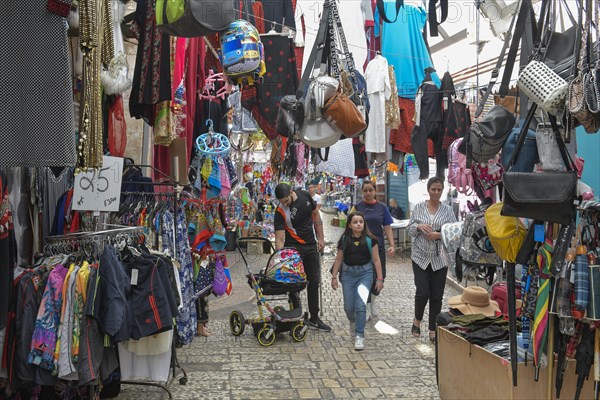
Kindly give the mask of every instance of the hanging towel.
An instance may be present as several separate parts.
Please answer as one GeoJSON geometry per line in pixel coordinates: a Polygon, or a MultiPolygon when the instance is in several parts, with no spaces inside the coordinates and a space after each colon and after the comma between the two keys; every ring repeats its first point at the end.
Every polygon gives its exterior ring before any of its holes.
{"type": "Polygon", "coordinates": [[[228,197],[231,191],[231,184],[229,174],[224,160],[220,160],[218,163],[220,171],[221,181],[221,193],[220,193],[224,198],[228,197]]]}

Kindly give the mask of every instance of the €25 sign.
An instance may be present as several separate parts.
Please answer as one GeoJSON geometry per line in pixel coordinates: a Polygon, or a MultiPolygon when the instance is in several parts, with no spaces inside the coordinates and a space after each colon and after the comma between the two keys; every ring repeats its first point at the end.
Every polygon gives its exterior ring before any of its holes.
{"type": "Polygon", "coordinates": [[[103,156],[103,162],[102,167],[82,172],[75,176],[73,200],[73,204],[72,208],[75,210],[102,211],[118,211],[120,202],[120,198],[123,166],[123,159],[117,157],[103,156]]]}

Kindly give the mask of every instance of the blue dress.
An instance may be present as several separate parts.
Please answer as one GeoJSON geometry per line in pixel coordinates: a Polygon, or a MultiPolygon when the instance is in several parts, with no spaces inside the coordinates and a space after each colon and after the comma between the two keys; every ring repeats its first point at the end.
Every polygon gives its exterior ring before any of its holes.
{"type": "MultiPolygon", "coordinates": [[[[425,76],[424,70],[428,67],[434,67],[422,33],[427,19],[427,14],[424,8],[406,4],[400,8],[397,20],[393,23],[383,22],[383,27],[380,31],[380,17],[377,7],[375,11],[375,37],[381,36],[381,47],[382,55],[388,60],[388,64],[394,66],[398,96],[414,100],[417,90],[425,76]]],[[[395,10],[395,1],[384,1],[386,15],[389,20],[394,20],[395,10]]],[[[441,83],[436,73],[431,73],[432,79],[439,88],[441,83]]]]}
{"type": "MultiPolygon", "coordinates": [[[[195,336],[197,327],[197,318],[195,304],[193,297],[193,267],[190,247],[187,234],[187,223],[184,210],[179,210],[177,214],[177,222],[175,228],[177,252],[174,257],[179,263],[181,267],[179,273],[182,295],[182,308],[176,318],[177,326],[178,343],[182,345],[190,344],[195,336]]],[[[172,212],[164,212],[162,219],[162,237],[163,251],[167,251],[171,254],[174,255],[173,242],[173,230],[174,218],[172,212]]]]}

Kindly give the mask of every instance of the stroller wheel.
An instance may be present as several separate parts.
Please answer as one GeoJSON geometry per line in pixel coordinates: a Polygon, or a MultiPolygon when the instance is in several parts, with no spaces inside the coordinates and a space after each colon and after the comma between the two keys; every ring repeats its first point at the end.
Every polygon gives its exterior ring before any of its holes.
{"type": "Polygon", "coordinates": [[[229,323],[231,331],[234,336],[238,336],[242,335],[245,329],[246,322],[244,316],[240,311],[235,310],[230,313],[229,319],[229,323]]]}
{"type": "Polygon", "coordinates": [[[306,339],[308,332],[308,326],[304,324],[304,323],[300,321],[295,324],[292,329],[291,334],[292,337],[295,342],[302,342],[306,339]]]}
{"type": "Polygon", "coordinates": [[[272,345],[275,341],[276,337],[275,331],[268,326],[265,326],[258,332],[257,337],[259,344],[263,346],[268,346],[272,345]]]}

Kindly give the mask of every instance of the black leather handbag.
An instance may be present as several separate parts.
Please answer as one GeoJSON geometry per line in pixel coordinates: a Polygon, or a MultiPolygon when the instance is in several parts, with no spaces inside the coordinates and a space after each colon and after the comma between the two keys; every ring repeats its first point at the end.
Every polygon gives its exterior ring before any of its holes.
{"type": "Polygon", "coordinates": [[[304,105],[302,100],[298,99],[296,95],[286,95],[280,100],[276,123],[276,130],[281,136],[292,138],[301,128],[304,122],[304,105]]]}
{"type": "MultiPolygon", "coordinates": [[[[481,121],[475,122],[471,127],[466,142],[466,155],[468,161],[475,160],[476,162],[485,163],[498,154],[515,125],[516,120],[513,114],[500,105],[492,107],[481,121]]],[[[458,150],[462,152],[460,146],[458,150]]]]}
{"type": "Polygon", "coordinates": [[[537,173],[513,172],[512,168],[525,140],[527,129],[537,106],[533,105],[530,109],[511,159],[508,169],[503,178],[503,202],[502,215],[529,218],[540,221],[545,221],[567,225],[571,223],[576,217],[577,172],[565,146],[558,128],[555,117],[550,114],[549,118],[564,162],[568,171],[545,171],[537,173]]]}

